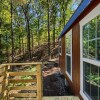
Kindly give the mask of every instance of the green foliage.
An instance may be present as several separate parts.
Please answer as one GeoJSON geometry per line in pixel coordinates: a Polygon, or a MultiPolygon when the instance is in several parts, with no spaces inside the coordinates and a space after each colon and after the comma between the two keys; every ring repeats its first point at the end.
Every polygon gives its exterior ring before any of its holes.
{"type": "MultiPolygon", "coordinates": [[[[11,57],[12,50],[12,38],[13,40],[15,42],[13,43],[14,47],[14,57],[22,53],[27,50],[28,47],[27,32],[30,31],[30,47],[32,51],[33,49],[33,45],[35,46],[40,45],[44,43],[47,43],[48,35],[48,15],[48,5],[47,0],[5,0],[0,0],[0,34],[3,34],[1,38],[1,42],[0,45],[1,45],[0,52],[1,50],[0,58],[1,60],[1,56],[5,50],[5,52],[3,56],[7,57],[7,55],[11,57]],[[12,1],[12,24],[13,38],[12,37],[11,30],[11,1],[12,1]],[[28,31],[27,26],[29,21],[29,29],[28,31]]],[[[50,9],[49,7],[50,21],[50,32],[51,42],[53,42],[53,35],[55,35],[56,40],[64,27],[64,23],[66,23],[71,15],[72,15],[72,11],[73,12],[71,8],[72,2],[72,0],[50,0],[50,5],[49,3],[50,9]]]]}

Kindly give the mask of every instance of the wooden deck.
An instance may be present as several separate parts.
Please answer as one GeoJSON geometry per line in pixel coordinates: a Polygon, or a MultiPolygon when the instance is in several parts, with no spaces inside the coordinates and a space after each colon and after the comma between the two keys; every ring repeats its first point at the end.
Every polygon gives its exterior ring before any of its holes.
{"type": "Polygon", "coordinates": [[[0,100],[79,100],[79,98],[75,96],[53,96],[43,97],[42,79],[42,75],[41,71],[42,63],[36,62],[38,63],[18,63],[8,64],[4,64],[0,65],[0,100]],[[18,69],[16,70],[13,71],[10,69],[14,67],[18,69]],[[20,68],[25,68],[23,69],[19,69],[20,68]],[[29,69],[30,67],[31,69],[30,71],[29,69]],[[21,66],[23,67],[20,67],[21,66]],[[28,71],[27,69],[28,68],[28,71]]]}
{"type": "MultiPolygon", "coordinates": [[[[42,100],[80,100],[78,97],[74,96],[50,96],[46,97],[43,97],[42,100]]],[[[19,98],[21,99],[17,98],[19,99],[10,99],[13,100],[37,100],[39,99],[33,98],[19,98]]]]}
{"type": "MultiPolygon", "coordinates": [[[[41,69],[42,63],[40,62],[36,62],[38,63],[18,63],[8,64],[4,64],[0,65],[0,100],[17,100],[18,97],[18,100],[30,100],[30,98],[37,98],[36,99],[37,100],[42,100],[42,79],[41,75],[42,77],[41,69]],[[18,69],[17,70],[13,70],[12,72],[11,68],[15,69],[14,68],[14,67],[18,69]],[[20,69],[20,68],[24,68],[25,69],[20,69]],[[24,97],[26,99],[23,99],[24,97]],[[20,99],[21,97],[22,99],[20,99]]],[[[35,100],[33,99],[31,99],[33,100],[35,100]]]]}
{"type": "Polygon", "coordinates": [[[41,100],[80,100],[78,97],[74,96],[53,96],[51,97],[43,97],[43,99],[41,100]]]}

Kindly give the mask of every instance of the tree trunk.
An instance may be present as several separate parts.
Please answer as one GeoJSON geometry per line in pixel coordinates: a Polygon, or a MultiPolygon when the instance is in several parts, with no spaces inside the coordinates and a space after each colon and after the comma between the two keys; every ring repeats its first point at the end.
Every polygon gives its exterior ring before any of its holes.
{"type": "Polygon", "coordinates": [[[21,38],[19,33],[19,54],[21,54],[21,38]]]}
{"type": "Polygon", "coordinates": [[[48,6],[48,54],[49,58],[51,53],[50,52],[50,19],[49,8],[50,10],[49,5],[49,0],[47,0],[48,6]]]}
{"type": "Polygon", "coordinates": [[[32,53],[33,51],[34,46],[34,42],[33,33],[32,35],[32,53]]]}
{"type": "Polygon", "coordinates": [[[8,41],[8,36],[6,32],[6,51],[7,61],[8,64],[9,60],[9,55],[8,44],[7,45],[8,41]]]}
{"type": "Polygon", "coordinates": [[[12,17],[13,13],[13,9],[12,0],[11,0],[11,39],[12,43],[11,41],[12,47],[12,62],[14,62],[14,39],[13,26],[13,22],[12,21],[13,21],[12,17]]]}
{"type": "Polygon", "coordinates": [[[30,19],[26,18],[27,22],[27,45],[29,57],[30,60],[31,58],[31,48],[30,45],[31,47],[30,42],[30,29],[29,20],[30,19]]]}
{"type": "Polygon", "coordinates": [[[24,56],[24,48],[23,37],[22,38],[22,52],[24,56]]]}
{"type": "Polygon", "coordinates": [[[40,46],[40,24],[39,26],[40,22],[39,17],[38,19],[38,46],[40,46]]]}
{"type": "Polygon", "coordinates": [[[53,20],[53,46],[55,49],[55,15],[52,17],[54,17],[53,20]]]}

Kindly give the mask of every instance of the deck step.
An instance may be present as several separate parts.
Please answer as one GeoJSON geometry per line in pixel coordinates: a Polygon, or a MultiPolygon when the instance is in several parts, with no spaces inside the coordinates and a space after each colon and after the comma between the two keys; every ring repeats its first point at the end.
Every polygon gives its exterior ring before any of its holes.
{"type": "Polygon", "coordinates": [[[80,100],[79,97],[75,96],[55,96],[49,97],[51,96],[47,97],[43,97],[43,99],[41,100],[80,100]]]}

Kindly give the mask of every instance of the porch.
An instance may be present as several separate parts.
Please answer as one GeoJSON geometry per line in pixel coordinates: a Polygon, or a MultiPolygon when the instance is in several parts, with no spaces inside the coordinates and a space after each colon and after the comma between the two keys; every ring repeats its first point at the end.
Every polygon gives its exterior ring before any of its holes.
{"type": "Polygon", "coordinates": [[[42,80],[42,74],[41,69],[43,65],[42,66],[42,62],[37,62],[35,63],[14,63],[4,64],[0,65],[0,100],[79,100],[79,98],[75,96],[59,96],[43,97],[43,90],[42,85],[43,87],[42,80]]]}

